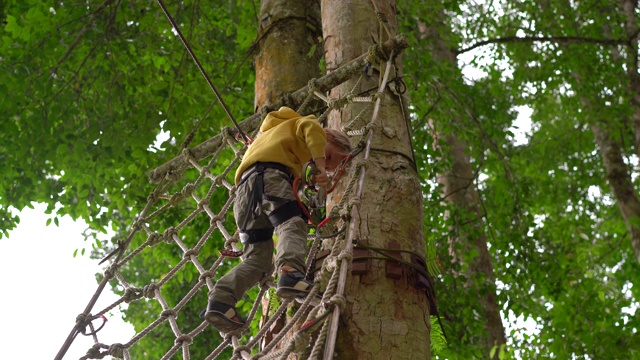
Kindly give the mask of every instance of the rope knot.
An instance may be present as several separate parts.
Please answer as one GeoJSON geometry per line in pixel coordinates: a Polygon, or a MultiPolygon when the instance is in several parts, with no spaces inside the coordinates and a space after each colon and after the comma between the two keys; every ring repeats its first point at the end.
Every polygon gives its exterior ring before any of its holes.
{"type": "Polygon", "coordinates": [[[349,216],[350,212],[349,209],[345,208],[341,208],[339,211],[339,215],[344,221],[346,217],[349,216]]]}
{"type": "Polygon", "coordinates": [[[377,122],[371,121],[373,122],[368,123],[364,128],[367,133],[370,131],[374,130],[380,126],[377,122]]]}
{"type": "Polygon", "coordinates": [[[113,357],[121,359],[124,357],[124,351],[126,348],[123,344],[117,343],[115,343],[110,346],[107,353],[113,357]]]}
{"type": "Polygon", "coordinates": [[[133,224],[132,229],[135,231],[139,230],[143,228],[144,220],[144,219],[139,217],[139,218],[136,219],[133,224]]]}
{"type": "Polygon", "coordinates": [[[169,205],[174,207],[178,205],[184,198],[181,193],[174,193],[169,199],[169,205]]]}
{"type": "Polygon", "coordinates": [[[251,353],[251,348],[245,345],[241,345],[243,346],[239,346],[234,349],[234,354],[238,355],[241,359],[242,357],[243,359],[242,352],[251,353]]]}
{"type": "Polygon", "coordinates": [[[159,315],[164,318],[171,316],[174,317],[176,317],[177,312],[172,308],[161,311],[163,312],[159,315]]]}
{"type": "Polygon", "coordinates": [[[163,234],[163,241],[168,244],[171,244],[173,241],[173,237],[176,233],[177,235],[177,230],[173,227],[168,227],[163,234]]]}
{"type": "Polygon", "coordinates": [[[354,99],[356,99],[356,96],[353,94],[349,94],[344,97],[346,103],[350,104],[354,102],[354,99]]]}
{"type": "Polygon", "coordinates": [[[334,295],[333,295],[329,301],[329,305],[336,305],[341,311],[345,309],[344,308],[346,304],[346,298],[342,295],[336,294],[334,295]]]}
{"type": "Polygon", "coordinates": [[[144,286],[142,292],[145,298],[151,299],[155,297],[155,291],[157,288],[157,284],[155,283],[151,283],[151,284],[144,286]]]}
{"type": "Polygon", "coordinates": [[[194,249],[190,249],[184,253],[183,258],[187,260],[193,255],[197,255],[197,251],[194,249]]]}
{"type": "Polygon", "coordinates": [[[340,109],[349,103],[350,101],[348,97],[342,97],[344,98],[333,99],[329,99],[327,103],[328,108],[338,110],[336,109],[340,109]]]}
{"type": "Polygon", "coordinates": [[[86,313],[82,313],[76,316],[76,325],[79,326],[85,327],[90,323],[92,316],[91,314],[86,313]]]}
{"type": "Polygon", "coordinates": [[[223,175],[216,175],[212,180],[212,184],[218,187],[222,185],[225,178],[223,175]]]}
{"type": "Polygon", "coordinates": [[[363,159],[358,163],[358,167],[359,169],[363,167],[366,168],[368,167],[370,163],[370,159],[366,158],[368,159],[363,159]]]}
{"type": "Polygon", "coordinates": [[[191,196],[194,190],[195,190],[195,186],[193,183],[189,183],[185,185],[181,191],[181,195],[186,198],[187,197],[191,196]]]}
{"type": "Polygon", "coordinates": [[[139,299],[143,296],[143,290],[139,288],[135,288],[131,287],[126,289],[124,294],[122,298],[126,303],[130,303],[132,301],[139,299]]]}
{"type": "Polygon", "coordinates": [[[317,86],[317,79],[315,78],[311,78],[308,82],[308,89],[309,93],[312,93],[319,90],[317,86]]]}
{"type": "Polygon", "coordinates": [[[328,256],[323,263],[323,269],[326,268],[328,272],[332,272],[338,269],[338,264],[337,257],[333,256],[328,256]]]}
{"type": "Polygon", "coordinates": [[[179,180],[181,175],[180,172],[176,171],[170,171],[165,174],[165,178],[169,183],[173,183],[179,180]]]}
{"type": "Polygon", "coordinates": [[[114,265],[116,264],[113,264],[107,268],[104,272],[104,276],[110,279],[113,278],[117,270],[117,267],[114,265]]]}
{"type": "Polygon", "coordinates": [[[351,263],[353,256],[350,252],[344,251],[343,251],[338,255],[338,259],[339,261],[346,260],[351,263]]]}
{"type": "Polygon", "coordinates": [[[175,341],[174,343],[177,345],[180,345],[184,343],[190,344],[189,345],[193,343],[193,337],[186,334],[181,334],[183,335],[178,336],[175,341]]]}
{"type": "Polygon", "coordinates": [[[147,200],[147,201],[151,203],[155,203],[158,199],[158,194],[157,196],[156,191],[155,191],[148,195],[147,200]]]}
{"type": "Polygon", "coordinates": [[[380,63],[382,59],[379,55],[381,53],[379,44],[373,44],[368,50],[366,59],[368,63],[372,64],[376,64],[380,63]]]}
{"type": "Polygon", "coordinates": [[[210,226],[212,227],[216,227],[218,221],[223,221],[224,219],[224,214],[221,213],[213,217],[211,217],[210,222],[210,226]]]}
{"type": "Polygon", "coordinates": [[[103,359],[106,354],[101,353],[101,348],[107,348],[106,345],[99,343],[95,343],[92,347],[88,349],[86,354],[87,355],[82,358],[91,359],[103,359]]]}
{"type": "Polygon", "coordinates": [[[152,232],[154,233],[149,234],[147,241],[147,246],[151,247],[161,242],[163,237],[162,235],[156,232],[152,232]]]}
{"type": "Polygon", "coordinates": [[[212,278],[215,274],[215,272],[210,270],[207,270],[200,275],[198,280],[201,281],[207,280],[205,279],[207,278],[212,278]]]}
{"type": "Polygon", "coordinates": [[[184,148],[182,151],[182,155],[185,160],[185,162],[196,162],[195,156],[194,158],[191,148],[184,148]]]}
{"type": "Polygon", "coordinates": [[[210,200],[207,198],[203,198],[205,199],[201,199],[198,203],[198,209],[203,210],[206,205],[207,207],[210,203],[210,200]]]}

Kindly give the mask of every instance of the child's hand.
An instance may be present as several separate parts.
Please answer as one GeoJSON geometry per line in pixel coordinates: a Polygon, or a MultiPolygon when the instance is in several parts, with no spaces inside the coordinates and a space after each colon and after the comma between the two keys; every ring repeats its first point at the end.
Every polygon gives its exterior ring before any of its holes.
{"type": "Polygon", "coordinates": [[[331,182],[325,170],[323,169],[319,169],[320,173],[315,175],[314,176],[315,183],[319,186],[326,189],[330,187],[331,183],[331,182]]]}
{"type": "Polygon", "coordinates": [[[321,187],[326,189],[330,187],[331,182],[326,172],[325,157],[319,157],[314,159],[316,170],[320,173],[314,175],[314,180],[315,184],[321,187]]]}

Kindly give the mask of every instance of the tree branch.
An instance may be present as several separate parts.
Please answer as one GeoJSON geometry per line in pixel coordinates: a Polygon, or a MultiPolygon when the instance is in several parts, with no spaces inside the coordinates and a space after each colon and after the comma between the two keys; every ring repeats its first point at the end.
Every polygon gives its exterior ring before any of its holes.
{"type": "MultiPolygon", "coordinates": [[[[361,56],[351,61],[332,72],[316,80],[317,89],[322,92],[332,88],[346,81],[362,70],[362,69],[370,60],[369,54],[366,53],[361,56]]],[[[152,183],[159,183],[167,173],[179,172],[192,165],[181,155],[161,165],[149,173],[149,178],[152,183]]],[[[223,137],[221,133],[190,149],[191,155],[198,161],[209,156],[214,153],[217,148],[221,144],[223,137]]],[[[406,38],[402,35],[400,35],[382,44],[377,53],[378,56],[384,59],[384,54],[388,54],[392,52],[397,55],[401,53],[408,45],[406,38]]],[[[281,106],[287,106],[295,108],[301,104],[310,92],[308,85],[290,94],[290,96],[269,107],[272,109],[277,109],[281,106]]],[[[240,127],[245,131],[250,131],[258,127],[262,119],[262,113],[256,113],[239,123],[240,127]]],[[[229,131],[232,136],[236,135],[238,129],[230,128],[229,131]]]]}
{"type": "Polygon", "coordinates": [[[66,51],[57,62],[57,65],[51,71],[55,73],[60,66],[68,57],[75,48],[79,43],[81,39],[88,31],[95,21],[97,17],[104,9],[116,0],[105,0],[91,15],[87,22],[80,31],[66,51]]]}
{"type": "MultiPolygon", "coordinates": [[[[629,44],[630,39],[598,39],[582,37],[568,36],[536,37],[522,37],[513,36],[509,37],[505,37],[485,40],[464,48],[453,51],[457,55],[467,52],[479,47],[491,44],[506,43],[524,43],[543,42],[568,43],[583,43],[607,45],[609,46],[616,45],[625,45],[629,44]]],[[[638,32],[636,32],[633,37],[634,38],[638,36],[638,32]]]]}

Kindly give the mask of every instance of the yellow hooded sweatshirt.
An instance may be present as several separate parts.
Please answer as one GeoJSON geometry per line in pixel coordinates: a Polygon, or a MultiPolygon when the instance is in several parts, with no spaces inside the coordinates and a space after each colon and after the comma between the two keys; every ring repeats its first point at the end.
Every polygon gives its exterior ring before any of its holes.
{"type": "Polygon", "coordinates": [[[244,171],[257,162],[275,162],[287,166],[295,177],[300,177],[303,165],[309,160],[325,156],[324,149],[326,142],[325,132],[315,116],[311,115],[303,117],[288,107],[282,107],[277,111],[271,112],[267,115],[260,128],[260,134],[250,146],[246,152],[241,163],[236,172],[235,181],[237,185],[244,171]]]}

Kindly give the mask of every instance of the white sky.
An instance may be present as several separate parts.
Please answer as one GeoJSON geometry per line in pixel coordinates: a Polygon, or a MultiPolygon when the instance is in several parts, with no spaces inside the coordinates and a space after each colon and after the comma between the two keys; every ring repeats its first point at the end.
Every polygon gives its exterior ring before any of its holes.
{"type": "MultiPolygon", "coordinates": [[[[76,316],[82,313],[97,288],[95,273],[103,271],[97,260],[88,259],[88,249],[85,256],[72,257],[76,248],[90,247],[81,234],[87,226],[82,222],[73,222],[69,216],[60,219],[58,228],[53,224],[45,226],[48,216],[44,213],[45,205],[36,205],[34,209],[26,209],[19,214],[21,222],[17,229],[10,232],[9,237],[0,239],[0,288],[2,292],[0,299],[0,359],[54,359],[74,326],[76,316]]],[[[98,334],[99,341],[105,344],[126,343],[134,334],[133,327],[122,320],[119,312],[112,311],[104,328],[98,334]]],[[[93,344],[93,339],[79,334],[63,359],[80,359],[93,344]]],[[[91,313],[96,313],[119,299],[106,287],[91,313]]]]}

